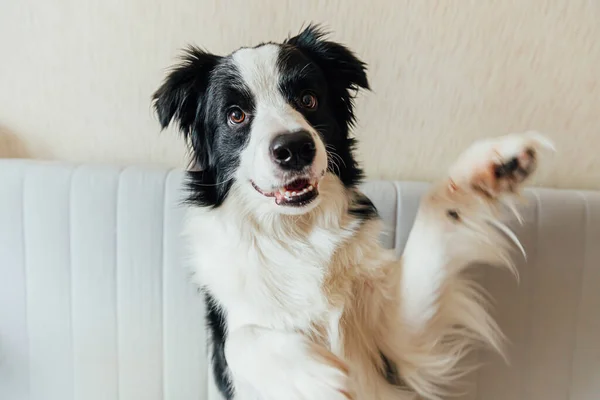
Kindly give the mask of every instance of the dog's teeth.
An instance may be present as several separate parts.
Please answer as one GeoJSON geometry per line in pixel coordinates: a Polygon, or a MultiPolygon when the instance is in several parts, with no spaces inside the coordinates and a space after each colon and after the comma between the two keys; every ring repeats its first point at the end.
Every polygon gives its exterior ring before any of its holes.
{"type": "Polygon", "coordinates": [[[307,188],[304,188],[301,193],[302,194],[308,193],[306,192],[308,191],[307,188]]]}
{"type": "Polygon", "coordinates": [[[296,196],[297,194],[294,190],[291,194],[292,196],[296,196]]]}
{"type": "Polygon", "coordinates": [[[291,195],[289,191],[285,191],[285,195],[286,197],[290,197],[291,195]]]}
{"type": "Polygon", "coordinates": [[[314,189],[312,185],[309,185],[307,189],[307,191],[312,191],[314,189]]]}

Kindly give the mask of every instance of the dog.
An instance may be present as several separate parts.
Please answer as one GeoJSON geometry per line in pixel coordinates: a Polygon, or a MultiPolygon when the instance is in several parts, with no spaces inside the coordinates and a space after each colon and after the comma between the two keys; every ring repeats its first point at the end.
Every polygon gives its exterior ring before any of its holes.
{"type": "Polygon", "coordinates": [[[401,259],[378,243],[383,226],[373,203],[357,188],[364,175],[354,156],[355,142],[350,133],[355,121],[353,100],[357,91],[369,88],[365,63],[344,45],[331,41],[319,26],[311,25],[281,43],[265,43],[220,57],[193,46],[187,49],[152,98],[162,129],[176,124],[190,147],[192,167],[187,175],[189,195],[185,232],[195,281],[205,293],[213,376],[225,399],[297,400],[440,399],[452,393],[459,378],[468,371],[460,361],[475,346],[483,342],[501,352],[503,335],[488,312],[483,292],[464,270],[474,263],[500,264],[514,269],[510,256],[519,240],[501,221],[502,204],[511,205],[525,181],[536,169],[540,152],[552,144],[543,136],[533,131],[478,141],[461,155],[446,177],[434,184],[423,199],[401,259]]]}

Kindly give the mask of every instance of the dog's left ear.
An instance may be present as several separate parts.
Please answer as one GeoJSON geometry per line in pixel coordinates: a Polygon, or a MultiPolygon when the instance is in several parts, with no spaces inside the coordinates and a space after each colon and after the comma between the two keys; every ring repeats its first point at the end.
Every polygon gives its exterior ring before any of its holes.
{"type": "Polygon", "coordinates": [[[342,122],[348,127],[354,123],[353,101],[354,93],[360,89],[370,89],[366,71],[366,64],[355,56],[353,52],[343,45],[326,39],[327,33],[317,25],[310,25],[298,35],[286,40],[285,43],[293,46],[301,51],[321,68],[325,75],[335,97],[334,101],[336,108],[342,112],[342,122]]]}
{"type": "Polygon", "coordinates": [[[298,35],[288,39],[285,43],[289,44],[294,46],[303,52],[323,69],[326,74],[337,77],[337,81],[343,82],[348,90],[356,90],[360,88],[369,89],[369,85],[366,73],[366,64],[355,56],[354,53],[342,44],[326,40],[327,33],[323,29],[316,25],[310,25],[298,35]]]}
{"type": "Polygon", "coordinates": [[[328,144],[333,145],[336,151],[345,161],[343,166],[337,168],[338,176],[345,186],[350,187],[355,186],[362,178],[362,172],[353,155],[353,150],[355,146],[355,139],[350,136],[350,129],[354,124],[355,120],[354,109],[354,96],[359,89],[370,89],[366,71],[366,64],[355,56],[353,52],[343,45],[326,39],[326,33],[319,27],[315,25],[310,25],[296,36],[288,39],[285,43],[299,50],[320,68],[325,75],[329,93],[328,99],[333,113],[340,129],[341,137],[328,144]]]}

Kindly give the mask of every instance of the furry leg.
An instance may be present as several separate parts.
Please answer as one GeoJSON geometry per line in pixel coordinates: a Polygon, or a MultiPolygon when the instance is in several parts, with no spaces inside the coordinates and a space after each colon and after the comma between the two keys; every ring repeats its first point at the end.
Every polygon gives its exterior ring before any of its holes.
{"type": "Polygon", "coordinates": [[[503,265],[516,272],[509,253],[514,244],[521,248],[516,236],[499,220],[500,205],[509,197],[517,193],[524,180],[530,176],[536,168],[538,150],[551,145],[541,134],[531,133],[511,135],[475,143],[459,159],[450,172],[450,177],[435,185],[423,200],[403,256],[400,280],[401,330],[405,335],[400,346],[389,343],[385,349],[397,363],[407,384],[423,397],[434,400],[447,395],[454,380],[469,371],[458,367],[458,363],[470,350],[473,343],[484,343],[502,352],[502,335],[498,327],[486,310],[486,299],[478,285],[464,274],[465,268],[475,263],[503,265]]]}
{"type": "Polygon", "coordinates": [[[274,330],[255,326],[244,326],[233,331],[228,338],[225,353],[236,388],[246,388],[239,392],[245,395],[254,391],[261,400],[275,400],[286,399],[295,400],[316,399],[347,400],[352,399],[347,380],[348,370],[345,364],[326,349],[309,341],[301,334],[274,330]]]}

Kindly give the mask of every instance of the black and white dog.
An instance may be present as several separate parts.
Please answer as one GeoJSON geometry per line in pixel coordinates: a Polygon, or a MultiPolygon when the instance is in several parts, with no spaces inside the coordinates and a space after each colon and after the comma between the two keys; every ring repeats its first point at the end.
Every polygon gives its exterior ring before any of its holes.
{"type": "Polygon", "coordinates": [[[501,333],[487,312],[480,288],[462,272],[475,261],[513,266],[507,254],[516,238],[499,220],[497,206],[509,202],[535,167],[540,149],[551,146],[545,138],[532,132],[478,142],[463,154],[444,180],[433,186],[423,201],[401,260],[378,244],[381,224],[374,206],[357,188],[363,174],[353,155],[354,141],[349,134],[354,121],[353,96],[358,89],[369,87],[364,64],[344,46],[326,39],[320,30],[313,26],[279,44],[267,43],[251,48],[242,48],[223,58],[191,46],[154,95],[154,104],[163,128],[176,122],[191,148],[195,170],[189,172],[190,207],[186,223],[195,277],[206,293],[214,376],[226,399],[304,400],[441,398],[453,390],[456,378],[466,371],[457,364],[475,343],[482,342],[501,349],[501,333]]]}

